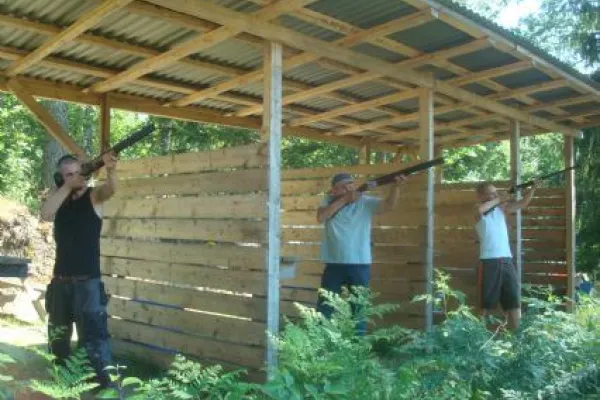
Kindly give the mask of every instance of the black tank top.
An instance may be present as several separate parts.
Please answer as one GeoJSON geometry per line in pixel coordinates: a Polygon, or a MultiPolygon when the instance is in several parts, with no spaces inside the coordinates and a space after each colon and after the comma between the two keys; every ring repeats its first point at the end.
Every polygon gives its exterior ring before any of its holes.
{"type": "Polygon", "coordinates": [[[54,276],[89,276],[95,278],[100,277],[100,236],[102,225],[102,220],[95,211],[91,199],[91,187],[79,198],[74,200],[69,198],[63,203],[55,215],[54,224],[54,237],[56,244],[56,254],[54,272],[54,276]]]}

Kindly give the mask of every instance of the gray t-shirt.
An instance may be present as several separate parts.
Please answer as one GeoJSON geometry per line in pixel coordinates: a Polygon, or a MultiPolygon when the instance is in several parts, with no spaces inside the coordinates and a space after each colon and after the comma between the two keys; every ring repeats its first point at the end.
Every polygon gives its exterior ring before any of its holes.
{"type": "MultiPolygon", "coordinates": [[[[362,195],[356,202],[348,204],[338,211],[336,215],[325,222],[321,246],[321,261],[325,263],[358,264],[372,264],[371,245],[371,227],[372,217],[377,210],[381,203],[381,199],[365,195],[362,195]]],[[[329,195],[323,201],[321,206],[326,206],[329,202],[329,195]]]]}

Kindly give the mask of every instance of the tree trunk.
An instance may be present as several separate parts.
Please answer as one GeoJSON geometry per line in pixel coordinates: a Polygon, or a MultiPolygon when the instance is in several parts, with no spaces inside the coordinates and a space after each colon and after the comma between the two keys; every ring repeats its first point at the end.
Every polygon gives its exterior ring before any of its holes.
{"type": "Polygon", "coordinates": [[[83,148],[87,155],[91,155],[95,153],[93,147],[93,138],[95,130],[96,122],[94,118],[94,108],[91,106],[85,106],[83,112],[83,122],[84,126],[83,129],[83,148]]]}
{"type": "MultiPolygon", "coordinates": [[[[48,134],[46,143],[44,147],[43,164],[42,170],[43,176],[43,182],[44,188],[52,188],[55,186],[54,182],[53,175],[56,170],[56,162],[67,152],[58,141],[48,134]]],[[[58,101],[44,101],[42,104],[47,108],[49,112],[56,120],[64,130],[65,132],[69,132],[68,113],[68,107],[67,103],[58,101]]]]}
{"type": "Polygon", "coordinates": [[[173,128],[173,121],[169,119],[161,119],[160,130],[160,154],[165,155],[169,154],[171,149],[171,140],[173,128]]]}

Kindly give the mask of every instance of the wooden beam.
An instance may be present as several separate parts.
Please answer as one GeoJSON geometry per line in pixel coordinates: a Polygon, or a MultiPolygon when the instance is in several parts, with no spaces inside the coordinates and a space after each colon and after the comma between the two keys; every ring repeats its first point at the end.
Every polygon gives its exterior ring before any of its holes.
{"type": "Polygon", "coordinates": [[[268,174],[268,222],[267,253],[266,257],[267,271],[267,345],[266,359],[269,379],[273,378],[277,368],[277,350],[276,345],[270,338],[279,335],[279,326],[280,278],[279,274],[280,266],[280,250],[281,226],[280,222],[281,198],[281,164],[282,110],[281,106],[282,92],[282,44],[270,42],[266,43],[264,55],[264,106],[265,112],[263,118],[262,135],[268,142],[269,165],[268,174]]]}
{"type": "MultiPolygon", "coordinates": [[[[259,130],[261,126],[260,119],[256,118],[243,118],[229,117],[198,107],[190,107],[185,109],[165,107],[160,101],[136,96],[116,94],[110,94],[111,108],[160,116],[176,119],[196,122],[221,124],[259,130]]],[[[79,87],[67,84],[53,83],[26,78],[19,78],[19,82],[33,95],[39,97],[89,105],[101,106],[101,95],[90,93],[83,93],[79,87]]],[[[284,135],[303,137],[313,140],[352,147],[361,147],[364,143],[364,139],[331,136],[320,130],[306,127],[284,127],[284,135]]],[[[373,143],[373,148],[382,151],[395,152],[399,146],[380,143],[373,143]]],[[[0,91],[8,92],[12,91],[8,87],[8,79],[0,73],[0,91]]]]}
{"type": "MultiPolygon", "coordinates": [[[[567,282],[567,295],[572,301],[569,308],[573,311],[576,289],[576,235],[576,205],[575,170],[566,171],[565,189],[566,207],[566,258],[568,275],[567,282]]],[[[575,151],[574,138],[564,135],[564,161],[565,167],[569,167],[575,165],[575,151]]]]}
{"type": "Polygon", "coordinates": [[[109,96],[105,94],[102,96],[102,100],[100,110],[100,144],[101,152],[106,151],[110,146],[110,139],[111,117],[110,112],[111,112],[109,100],[109,96]]]}
{"type": "Polygon", "coordinates": [[[518,61],[510,64],[477,72],[472,72],[466,75],[451,79],[447,82],[456,86],[462,86],[473,82],[505,75],[524,70],[532,67],[531,63],[527,61],[518,61]]]}
{"type": "MultiPolygon", "coordinates": [[[[240,33],[242,29],[233,25],[222,26],[207,33],[201,34],[155,57],[143,61],[133,66],[126,71],[106,81],[98,83],[92,86],[91,90],[98,92],[105,92],[116,88],[141,76],[165,67],[189,55],[213,46],[235,36],[240,33]]],[[[279,0],[253,14],[253,19],[258,23],[261,21],[267,21],[274,18],[283,13],[289,12],[302,7],[317,0],[279,0]]]]}
{"type": "Polygon", "coordinates": [[[357,112],[365,110],[382,105],[405,100],[417,97],[418,95],[417,91],[412,90],[401,92],[377,98],[353,105],[341,107],[325,112],[317,114],[313,116],[306,117],[290,121],[289,126],[299,126],[325,119],[357,112]]]}
{"type": "MultiPolygon", "coordinates": [[[[511,185],[517,185],[521,183],[521,164],[520,141],[521,137],[520,130],[520,122],[512,120],[510,123],[510,167],[511,185]]],[[[514,240],[515,244],[514,251],[514,258],[517,270],[517,275],[520,286],[523,272],[522,243],[522,215],[521,210],[517,210],[516,213],[514,230],[515,234],[514,240]]],[[[523,197],[519,190],[515,195],[518,201],[523,197]]]]}
{"type": "MultiPolygon", "coordinates": [[[[262,78],[262,70],[258,69],[238,78],[230,80],[198,92],[176,101],[171,104],[179,107],[184,106],[232,89],[258,81],[262,78]]],[[[305,64],[318,60],[319,56],[306,51],[293,57],[285,58],[283,66],[284,70],[288,70],[296,67],[305,64]]],[[[334,42],[341,46],[350,47],[354,44],[358,37],[364,37],[364,33],[369,31],[359,31],[352,35],[349,35],[334,42]]],[[[172,8],[168,1],[158,0],[149,0],[153,3],[172,8]]],[[[197,12],[192,11],[187,14],[199,16],[197,12]]],[[[188,8],[177,9],[178,11],[185,12],[188,8]]],[[[399,23],[405,22],[404,18],[398,20],[399,23]]],[[[373,74],[376,77],[382,75],[373,74]]]]}
{"type": "Polygon", "coordinates": [[[557,76],[569,83],[568,84],[594,94],[600,100],[600,90],[587,83],[575,78],[568,73],[558,68],[548,61],[517,44],[512,42],[492,30],[487,28],[467,17],[451,9],[436,0],[408,0],[420,3],[419,9],[429,6],[436,11],[439,19],[464,32],[469,34],[473,37],[478,38],[489,37],[494,46],[500,50],[515,56],[520,59],[526,58],[534,62],[537,68],[543,70],[551,76],[557,76]]]}
{"type": "MultiPolygon", "coordinates": [[[[426,191],[424,219],[425,234],[424,247],[424,276],[426,283],[426,294],[433,297],[434,265],[434,232],[435,192],[435,175],[434,170],[430,168],[425,172],[426,176],[426,191]]],[[[434,156],[434,109],[433,90],[425,88],[420,90],[419,103],[419,110],[420,116],[419,120],[420,138],[420,157],[421,161],[425,161],[432,160],[434,156]]],[[[425,330],[431,330],[433,325],[433,302],[426,302],[425,307],[425,330]]]]}
{"type": "Polygon", "coordinates": [[[412,83],[425,88],[431,88],[435,87],[437,91],[448,96],[526,123],[543,127],[549,131],[560,132],[574,136],[580,136],[579,130],[575,129],[534,116],[496,102],[444,82],[436,81],[430,75],[410,70],[397,68],[394,64],[344,48],[339,45],[325,42],[268,22],[258,24],[255,19],[242,13],[212,4],[203,4],[202,8],[195,7],[190,3],[183,0],[149,0],[149,1],[187,14],[199,16],[220,24],[235,26],[245,31],[269,40],[275,40],[282,43],[319,56],[332,59],[406,82],[412,83]]]}
{"type": "Polygon", "coordinates": [[[59,34],[46,42],[23,59],[17,63],[12,65],[7,69],[6,74],[11,77],[18,75],[56,50],[66,43],[71,41],[84,32],[98,24],[104,18],[125,6],[133,0],[105,0],[97,7],[89,11],[82,16],[73,24],[66,29],[62,30],[59,34]]]}
{"type": "Polygon", "coordinates": [[[234,36],[242,30],[231,27],[221,27],[207,33],[198,35],[182,44],[175,46],[168,51],[152,58],[147,59],[136,64],[120,74],[105,81],[97,83],[91,87],[91,91],[101,93],[113,90],[144,75],[168,66],[185,57],[196,52],[203,50],[234,36]]]}
{"type": "MultiPolygon", "coordinates": [[[[97,46],[114,51],[121,52],[139,57],[146,58],[153,57],[161,54],[161,52],[148,47],[139,46],[108,39],[90,34],[84,34],[74,39],[75,43],[80,43],[92,46],[97,46]]],[[[35,33],[48,36],[58,35],[61,31],[61,28],[53,25],[36,22],[4,15],[0,15],[0,25],[5,25],[35,33]]],[[[188,58],[179,61],[176,63],[187,67],[204,71],[212,71],[223,75],[232,76],[237,76],[247,72],[240,68],[194,60],[188,58]]]]}
{"type": "Polygon", "coordinates": [[[79,147],[68,134],[64,131],[60,125],[43,106],[39,104],[36,100],[20,83],[20,82],[13,78],[7,84],[8,89],[28,108],[39,122],[45,127],[49,134],[55,138],[58,142],[70,152],[76,154],[78,157],[85,158],[86,154],[84,150],[79,147]]]}

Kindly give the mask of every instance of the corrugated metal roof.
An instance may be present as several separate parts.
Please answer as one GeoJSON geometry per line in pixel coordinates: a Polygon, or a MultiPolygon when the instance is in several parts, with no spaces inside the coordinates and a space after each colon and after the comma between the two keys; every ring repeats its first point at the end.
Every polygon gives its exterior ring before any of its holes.
{"type": "Polygon", "coordinates": [[[220,64],[231,65],[246,69],[254,69],[262,65],[262,59],[263,49],[259,46],[254,46],[246,44],[236,39],[229,39],[216,45],[208,48],[196,54],[203,60],[216,62],[220,64]]]}
{"type": "Polygon", "coordinates": [[[143,58],[120,52],[116,52],[106,48],[76,42],[72,42],[63,46],[56,54],[70,60],[76,61],[82,63],[111,68],[117,70],[123,70],[130,67],[143,59],[143,58]]]}
{"type": "Polygon", "coordinates": [[[538,84],[552,80],[552,78],[546,74],[538,70],[533,68],[528,69],[524,70],[510,74],[500,76],[493,78],[493,80],[509,88],[514,89],[530,85],[538,84]]]}
{"type": "Polygon", "coordinates": [[[351,48],[353,50],[363,54],[390,62],[395,63],[408,59],[408,57],[401,55],[397,53],[375,45],[368,43],[362,43],[351,48]]]}
{"type": "Polygon", "coordinates": [[[3,10],[2,14],[18,14],[25,15],[32,19],[44,21],[51,21],[55,24],[61,26],[66,26],[71,24],[85,12],[99,5],[96,0],[80,0],[76,1],[54,0],[38,0],[34,1],[28,0],[11,0],[1,5],[3,10]]]}
{"type": "Polygon", "coordinates": [[[494,48],[489,47],[484,49],[471,53],[455,57],[449,60],[456,64],[473,72],[476,72],[503,66],[520,61],[511,55],[500,51],[494,48]]]}
{"type": "Polygon", "coordinates": [[[552,101],[571,97],[580,95],[580,93],[576,91],[571,88],[563,87],[565,88],[560,88],[552,90],[539,92],[529,95],[533,98],[541,102],[548,102],[552,101]]]}
{"type": "Polygon", "coordinates": [[[93,29],[95,33],[125,41],[131,43],[152,47],[163,51],[177,44],[182,43],[191,38],[199,34],[198,32],[175,25],[174,24],[160,19],[138,14],[132,14],[126,10],[121,10],[104,18],[98,26],[93,29]]]}
{"type": "Polygon", "coordinates": [[[314,85],[320,85],[324,84],[347,77],[347,75],[333,70],[324,68],[313,62],[296,67],[285,72],[285,77],[290,78],[299,82],[303,82],[314,85]]]}
{"type": "Polygon", "coordinates": [[[325,29],[321,27],[302,20],[289,15],[285,15],[278,18],[277,21],[283,26],[289,28],[306,35],[326,41],[333,41],[339,39],[344,36],[332,30],[325,29]]]}
{"type": "Polygon", "coordinates": [[[47,40],[47,36],[40,35],[35,33],[0,25],[0,44],[4,46],[8,46],[26,50],[32,50],[42,45],[47,40]]]}
{"type": "Polygon", "coordinates": [[[404,31],[392,34],[389,37],[406,45],[422,52],[427,53],[463,44],[473,40],[472,37],[462,32],[439,20],[435,20],[404,31]]]}
{"type": "Polygon", "coordinates": [[[370,0],[366,1],[346,0],[338,0],[334,1],[328,0],[322,0],[309,5],[308,8],[329,16],[359,27],[365,29],[414,13],[416,9],[399,0],[370,0]]]}
{"type": "MultiPolygon", "coordinates": [[[[104,19],[92,32],[114,41],[140,46],[157,51],[164,51],[197,35],[196,31],[160,18],[134,14],[128,9],[123,9],[104,19]]],[[[320,0],[308,6],[312,10],[363,29],[367,29],[414,13],[419,11],[400,0],[320,0]]],[[[10,14],[59,26],[69,25],[86,11],[98,5],[98,0],[15,0],[4,3],[0,0],[0,14],[10,14]]],[[[427,53],[467,43],[473,40],[471,36],[435,18],[430,22],[387,36],[422,53],[427,53]]],[[[195,54],[196,59],[250,71],[260,68],[263,50],[260,44],[232,38],[195,54]]],[[[53,56],[93,66],[98,66],[117,71],[125,70],[143,59],[125,52],[94,45],[73,42],[62,46],[53,56]]],[[[215,85],[230,78],[220,73],[180,64],[174,64],[161,69],[149,76],[167,83],[186,85],[196,90],[215,85]]],[[[286,78],[314,87],[349,77],[347,73],[334,70],[333,63],[323,64],[313,62],[284,72],[286,78]]],[[[480,71],[516,62],[513,56],[492,48],[482,50],[456,57],[452,61],[470,71],[480,71]]],[[[44,43],[46,36],[0,25],[0,45],[30,51],[44,43]]],[[[291,13],[276,20],[283,26],[308,36],[331,42],[343,36],[339,33],[297,18],[291,13]]],[[[88,87],[99,79],[94,77],[46,68],[39,63],[27,72],[36,78],[88,87]]],[[[367,82],[338,90],[338,94],[361,101],[391,94],[399,89],[382,84],[383,79],[367,82]]],[[[519,88],[551,80],[549,76],[537,69],[533,68],[491,79],[510,89],[519,88]]],[[[125,93],[168,101],[183,97],[181,93],[130,84],[120,90],[125,93]]],[[[407,57],[376,45],[361,42],[352,50],[389,62],[397,62],[407,57]]],[[[298,105],[315,112],[327,111],[354,103],[337,100],[326,95],[301,101],[298,105]]],[[[510,39],[510,34],[447,0],[433,0],[510,39]]],[[[247,14],[260,9],[255,0],[214,0],[215,3],[247,14]]],[[[534,99],[545,102],[573,96],[577,93],[570,89],[560,89],[532,95],[534,99]]],[[[205,108],[229,112],[243,108],[227,101],[205,99],[197,103],[205,108]]],[[[348,116],[363,122],[369,122],[382,118],[385,114],[377,110],[369,109],[348,116]]],[[[262,82],[256,82],[230,92],[259,98],[262,94],[262,82]]],[[[456,75],[442,68],[426,64],[419,67],[420,72],[431,72],[439,79],[448,79],[456,75]]],[[[387,106],[403,112],[414,112],[417,108],[417,101],[412,99],[387,106]]],[[[480,95],[492,95],[495,91],[477,83],[470,83],[462,87],[480,95]]],[[[333,129],[340,126],[324,119],[311,125],[320,129],[333,129]]],[[[584,81],[582,76],[558,63],[551,56],[539,55],[584,81]]],[[[598,103],[568,106],[565,110],[581,111],[598,103]]],[[[502,102],[512,106],[527,106],[518,100],[507,99],[502,102]]],[[[297,113],[285,111],[286,118],[302,116],[297,113]]],[[[452,114],[445,114],[441,119],[451,122],[452,114]]],[[[411,129],[414,123],[394,125],[411,129]]],[[[534,53],[531,46],[515,42],[534,53]]],[[[9,64],[0,60],[0,68],[5,68],[9,64]]],[[[290,93],[289,85],[285,85],[286,93],[290,93]]],[[[538,111],[538,115],[546,115],[545,111],[538,111]]],[[[371,135],[370,131],[361,134],[371,135]]]]}
{"type": "Polygon", "coordinates": [[[370,81],[344,88],[338,92],[353,96],[366,100],[383,96],[396,92],[398,90],[374,81],[370,81]]]}

